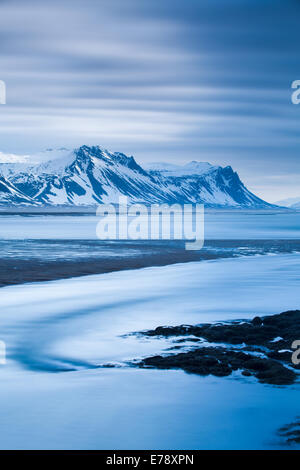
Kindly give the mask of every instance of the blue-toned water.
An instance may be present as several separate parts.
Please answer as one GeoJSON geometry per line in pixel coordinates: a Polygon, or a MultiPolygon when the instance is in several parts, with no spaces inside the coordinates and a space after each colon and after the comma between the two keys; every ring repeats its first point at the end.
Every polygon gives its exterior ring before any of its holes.
{"type": "MultiPolygon", "coordinates": [[[[205,211],[205,238],[210,240],[219,239],[281,239],[286,238],[300,239],[300,212],[275,212],[233,211],[229,212],[219,211],[205,211]]],[[[0,214],[0,239],[48,239],[59,240],[66,239],[71,240],[82,239],[93,240],[97,239],[96,232],[97,223],[101,220],[95,215],[50,215],[10,215],[0,214]]]]}
{"type": "Polygon", "coordinates": [[[14,285],[0,288],[0,339],[6,343],[7,363],[0,366],[0,448],[100,448],[245,449],[287,448],[277,431],[300,415],[299,400],[299,382],[292,386],[280,387],[259,384],[255,379],[243,377],[237,372],[228,378],[200,377],[179,371],[134,370],[127,365],[127,361],[168,350],[171,340],[148,339],[126,334],[164,324],[198,323],[247,318],[299,308],[300,301],[299,214],[294,213],[267,215],[210,213],[205,227],[209,236],[201,253],[185,252],[183,242],[100,242],[92,234],[97,220],[90,216],[0,216],[1,277],[14,285]],[[31,283],[30,281],[51,278],[79,276],[75,278],[31,283]],[[104,272],[88,276],[81,276],[92,267],[91,273],[104,272]],[[132,270],[124,272],[109,272],[128,267],[132,270]],[[101,367],[108,364],[119,366],[109,369],[101,367]]]}

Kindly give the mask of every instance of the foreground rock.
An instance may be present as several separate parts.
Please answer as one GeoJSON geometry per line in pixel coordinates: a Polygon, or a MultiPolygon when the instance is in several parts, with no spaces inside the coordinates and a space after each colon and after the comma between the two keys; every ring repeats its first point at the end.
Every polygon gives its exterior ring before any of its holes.
{"type": "Polygon", "coordinates": [[[289,385],[295,382],[297,376],[296,369],[300,370],[300,366],[292,363],[292,351],[291,346],[294,341],[300,339],[300,310],[295,310],[282,313],[277,315],[261,317],[256,317],[251,321],[199,325],[195,326],[184,325],[173,327],[161,327],[141,333],[146,336],[182,337],[176,341],[185,346],[186,341],[193,341],[199,344],[190,351],[162,356],[155,356],[144,359],[138,363],[138,367],[153,367],[161,369],[172,369],[179,368],[191,373],[202,375],[229,376],[233,371],[240,370],[244,376],[254,376],[262,383],[278,385],[289,385]],[[211,345],[206,343],[223,343],[222,346],[211,345]]]}
{"type": "Polygon", "coordinates": [[[283,440],[288,444],[300,444],[300,418],[296,418],[298,419],[294,422],[279,429],[278,435],[285,439],[283,440]]]}

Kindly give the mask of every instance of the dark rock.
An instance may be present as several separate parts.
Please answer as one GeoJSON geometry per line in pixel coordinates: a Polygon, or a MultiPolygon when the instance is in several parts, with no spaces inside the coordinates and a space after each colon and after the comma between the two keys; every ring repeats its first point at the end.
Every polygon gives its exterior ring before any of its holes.
{"type": "Polygon", "coordinates": [[[257,316],[253,318],[252,323],[253,325],[258,326],[262,325],[263,323],[262,319],[259,317],[257,316]]]}
{"type": "Polygon", "coordinates": [[[286,443],[291,445],[294,444],[300,444],[300,418],[297,418],[296,421],[281,428],[280,428],[278,432],[279,436],[283,437],[286,443]]]}
{"type": "Polygon", "coordinates": [[[243,370],[242,373],[242,375],[247,376],[252,376],[252,374],[247,370],[243,370]]]}
{"type": "Polygon", "coordinates": [[[184,336],[176,342],[184,343],[191,340],[193,335],[195,341],[200,338],[213,343],[227,343],[229,347],[204,347],[200,345],[191,351],[187,352],[181,352],[168,356],[156,356],[147,358],[138,363],[139,367],[154,367],[162,369],[182,369],[188,372],[203,375],[227,376],[236,370],[241,370],[244,376],[254,375],[260,382],[277,385],[288,385],[294,383],[297,377],[294,371],[284,366],[286,364],[296,369],[300,368],[291,362],[292,351],[281,351],[290,348],[293,341],[300,338],[300,310],[295,310],[282,313],[277,315],[262,317],[256,317],[251,321],[198,325],[194,326],[188,325],[158,327],[154,330],[143,332],[147,336],[158,336],[169,337],[184,336]],[[233,346],[245,343],[246,347],[237,349],[233,346]],[[272,341],[278,337],[283,338],[278,341],[272,341]],[[257,354],[263,352],[264,356],[257,354]]]}
{"type": "Polygon", "coordinates": [[[296,378],[295,372],[286,368],[280,363],[266,359],[253,356],[240,351],[236,351],[218,347],[203,347],[187,352],[183,352],[168,356],[155,356],[144,359],[137,365],[142,368],[147,367],[154,367],[160,369],[181,369],[187,372],[203,375],[227,376],[231,374],[233,370],[241,369],[244,375],[249,376],[253,374],[260,382],[278,385],[288,385],[293,383],[296,378]]]}

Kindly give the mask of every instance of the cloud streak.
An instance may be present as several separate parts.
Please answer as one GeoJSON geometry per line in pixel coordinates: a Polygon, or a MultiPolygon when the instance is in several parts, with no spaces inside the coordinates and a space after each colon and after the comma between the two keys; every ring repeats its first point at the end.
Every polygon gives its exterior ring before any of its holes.
{"type": "Polygon", "coordinates": [[[0,2],[0,78],[7,83],[7,105],[0,108],[0,127],[1,149],[5,153],[17,152],[24,154],[55,146],[75,147],[84,143],[96,144],[135,155],[140,162],[163,160],[181,163],[196,159],[218,164],[230,164],[251,181],[252,189],[271,201],[281,197],[298,196],[298,187],[292,178],[274,179],[273,187],[265,175],[299,174],[300,109],[290,103],[290,83],[297,78],[299,58],[297,47],[299,40],[298,16],[300,12],[299,1],[241,0],[166,1],[130,0],[89,0],[59,1],[11,0],[0,2]]]}

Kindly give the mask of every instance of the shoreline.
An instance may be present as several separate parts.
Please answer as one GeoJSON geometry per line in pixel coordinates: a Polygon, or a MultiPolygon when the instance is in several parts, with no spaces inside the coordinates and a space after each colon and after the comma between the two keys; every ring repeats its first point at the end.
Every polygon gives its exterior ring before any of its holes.
{"type": "Polygon", "coordinates": [[[0,287],[30,283],[52,281],[92,275],[154,267],[170,266],[175,264],[244,257],[253,257],[261,255],[295,254],[300,252],[300,240],[206,240],[204,247],[201,251],[191,251],[185,250],[183,241],[123,241],[119,242],[82,240],[48,240],[0,240],[0,248],[2,252],[0,272],[0,287]]]}
{"type": "MultiPolygon", "coordinates": [[[[103,204],[97,204],[93,206],[74,206],[72,205],[68,206],[64,205],[62,206],[56,205],[52,206],[26,207],[17,207],[13,206],[7,207],[0,206],[0,215],[26,215],[30,214],[35,215],[61,215],[59,216],[68,215],[96,215],[97,208],[103,204]]],[[[255,207],[251,208],[241,207],[218,207],[208,206],[204,204],[205,212],[212,213],[220,213],[229,214],[233,213],[238,214],[257,214],[261,215],[289,213],[295,213],[300,212],[300,209],[296,209],[282,206],[278,206],[271,208],[263,208],[255,207]]],[[[147,207],[150,206],[142,202],[141,203],[147,207]]],[[[118,203],[112,204],[118,207],[118,203]]]]}

